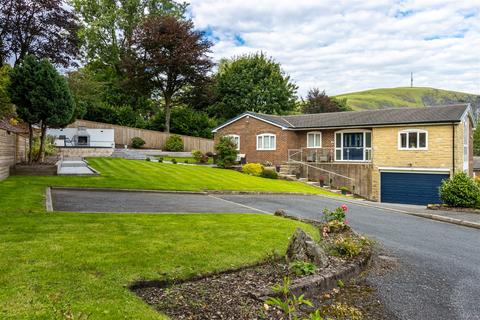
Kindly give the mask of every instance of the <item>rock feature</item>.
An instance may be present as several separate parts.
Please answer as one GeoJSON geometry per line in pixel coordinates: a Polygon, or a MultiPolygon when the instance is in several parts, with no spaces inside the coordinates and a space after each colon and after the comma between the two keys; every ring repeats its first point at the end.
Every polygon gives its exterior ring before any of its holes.
{"type": "Polygon", "coordinates": [[[284,217],[286,216],[286,212],[282,209],[277,209],[274,213],[275,216],[279,216],[284,217]]]}
{"type": "Polygon", "coordinates": [[[324,249],[312,238],[300,228],[297,228],[295,232],[291,238],[287,250],[286,254],[287,262],[300,261],[310,262],[321,268],[328,266],[328,257],[324,249]]]}

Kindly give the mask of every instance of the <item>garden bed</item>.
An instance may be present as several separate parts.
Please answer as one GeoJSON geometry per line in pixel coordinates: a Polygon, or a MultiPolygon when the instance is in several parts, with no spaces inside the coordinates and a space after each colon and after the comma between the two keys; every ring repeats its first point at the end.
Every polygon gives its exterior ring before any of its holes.
{"type": "Polygon", "coordinates": [[[368,265],[371,255],[371,243],[367,242],[354,257],[332,252],[333,245],[346,238],[353,238],[363,241],[363,237],[354,233],[348,226],[342,230],[336,230],[327,235],[321,225],[324,236],[321,243],[328,253],[328,265],[307,274],[300,273],[282,258],[272,256],[269,260],[260,265],[218,273],[184,281],[138,281],[129,288],[155,309],[174,319],[289,319],[278,307],[266,302],[271,297],[285,298],[282,294],[272,288],[288,279],[288,296],[292,298],[302,295],[311,302],[311,306],[303,305],[298,309],[297,316],[306,317],[317,309],[325,316],[335,316],[336,312],[349,312],[353,314],[361,314],[364,319],[390,319],[375,295],[374,290],[368,287],[359,275],[368,265]]]}
{"type": "Polygon", "coordinates": [[[458,207],[454,207],[443,204],[429,204],[428,206],[427,204],[427,209],[433,210],[452,211],[458,212],[475,213],[480,214],[480,209],[472,208],[458,207]]]}

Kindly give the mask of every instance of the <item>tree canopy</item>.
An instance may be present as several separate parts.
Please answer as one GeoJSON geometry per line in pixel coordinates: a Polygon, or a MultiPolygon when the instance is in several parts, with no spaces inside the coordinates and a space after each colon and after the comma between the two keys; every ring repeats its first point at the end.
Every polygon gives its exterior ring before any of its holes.
{"type": "Polygon", "coordinates": [[[46,59],[38,59],[33,56],[28,55],[11,71],[11,82],[9,86],[9,90],[12,102],[17,106],[17,112],[21,119],[30,125],[37,124],[41,127],[41,140],[39,158],[37,161],[43,161],[44,153],[44,145],[47,127],[51,127],[56,128],[65,126],[73,120],[73,115],[75,111],[75,106],[66,81],[46,59]]]}
{"type": "Polygon", "coordinates": [[[65,67],[75,63],[75,58],[79,52],[78,45],[78,24],[74,13],[68,9],[63,0],[0,0],[0,65],[9,61],[13,61],[15,65],[26,56],[30,54],[40,58],[48,58],[51,62],[65,67]]]}
{"type": "Polygon", "coordinates": [[[220,64],[216,78],[216,92],[218,101],[212,108],[212,113],[222,118],[230,118],[246,111],[252,111],[273,114],[282,114],[294,110],[295,106],[296,94],[297,87],[282,70],[279,63],[275,62],[272,58],[267,58],[262,52],[257,54],[240,56],[231,60],[225,60],[220,64]]]}
{"type": "Polygon", "coordinates": [[[307,95],[306,100],[302,105],[301,108],[302,113],[310,114],[315,113],[336,112],[345,111],[349,111],[350,109],[347,105],[345,100],[339,100],[330,97],[326,95],[325,90],[322,91],[318,88],[310,89],[307,95]]]}
{"type": "Polygon", "coordinates": [[[151,96],[161,97],[164,108],[165,118],[165,131],[170,132],[170,117],[173,100],[180,91],[188,86],[194,86],[204,82],[213,64],[208,55],[211,45],[209,41],[204,38],[202,33],[195,30],[191,21],[180,20],[170,16],[165,17],[153,16],[146,19],[143,24],[135,29],[133,40],[135,50],[123,61],[130,79],[136,83],[140,83],[144,88],[150,88],[151,96]]]}

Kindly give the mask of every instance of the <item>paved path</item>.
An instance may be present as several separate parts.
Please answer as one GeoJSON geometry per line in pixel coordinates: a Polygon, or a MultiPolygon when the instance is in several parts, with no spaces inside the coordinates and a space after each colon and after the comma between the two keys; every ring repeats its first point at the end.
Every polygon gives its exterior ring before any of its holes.
{"type": "MultiPolygon", "coordinates": [[[[440,319],[480,320],[480,230],[421,218],[390,210],[391,206],[370,207],[361,202],[349,203],[348,221],[357,231],[366,234],[382,243],[401,263],[397,269],[383,276],[376,276],[369,279],[372,285],[376,287],[386,307],[401,319],[435,320],[440,319]]],[[[342,204],[343,200],[312,196],[274,195],[217,195],[213,196],[178,194],[163,195],[154,193],[122,194],[115,196],[110,192],[93,196],[88,193],[81,193],[75,197],[53,191],[54,208],[59,210],[62,205],[69,211],[88,211],[94,206],[99,211],[115,210],[125,212],[133,207],[146,208],[139,211],[182,211],[211,212],[272,212],[278,209],[283,209],[289,214],[311,219],[320,219],[322,210],[326,207],[332,209],[342,204]],[[60,204],[58,199],[68,199],[65,204],[60,204]]]]}

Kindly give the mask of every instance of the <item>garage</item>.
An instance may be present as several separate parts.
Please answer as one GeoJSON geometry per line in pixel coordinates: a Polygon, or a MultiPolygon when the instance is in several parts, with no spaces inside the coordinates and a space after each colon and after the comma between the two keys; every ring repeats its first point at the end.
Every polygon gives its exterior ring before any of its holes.
{"type": "Polygon", "coordinates": [[[425,205],[431,203],[440,203],[438,189],[441,184],[442,180],[449,178],[449,174],[444,171],[436,172],[381,172],[381,201],[384,202],[410,204],[425,205]]]}

